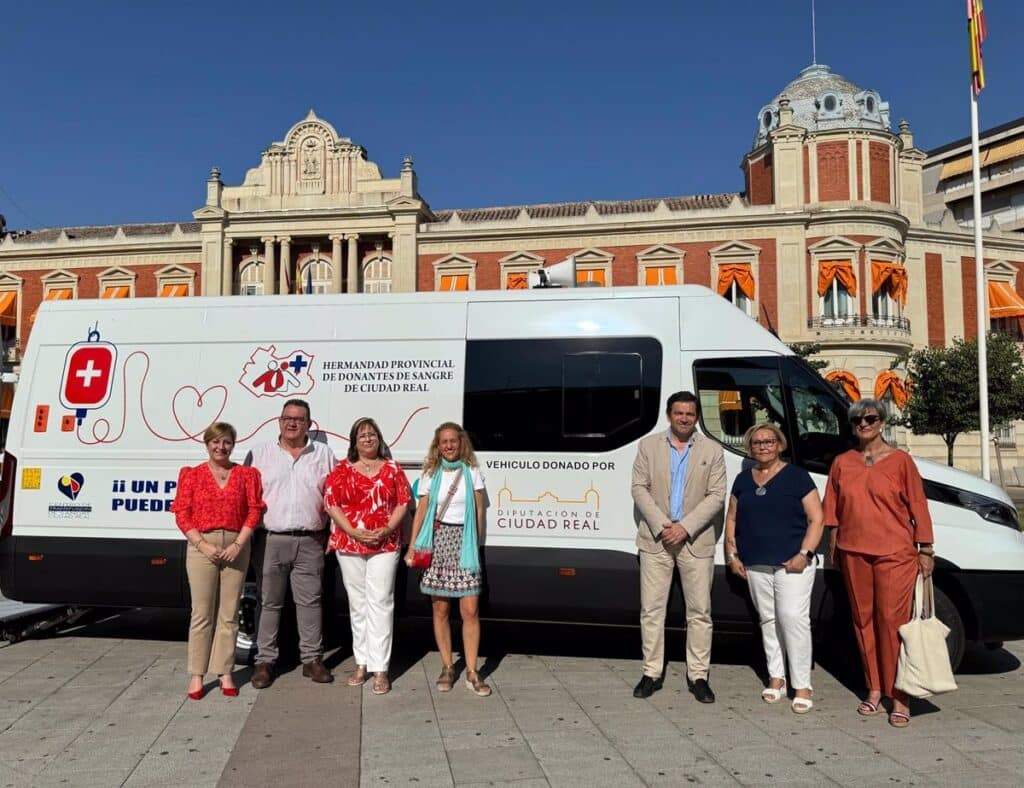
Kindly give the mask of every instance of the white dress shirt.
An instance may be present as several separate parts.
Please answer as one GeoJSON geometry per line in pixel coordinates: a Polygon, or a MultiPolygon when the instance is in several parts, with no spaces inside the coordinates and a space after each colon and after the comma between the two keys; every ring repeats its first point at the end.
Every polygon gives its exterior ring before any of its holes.
{"type": "Polygon", "coordinates": [[[326,525],[323,490],[325,479],[338,462],[327,444],[307,439],[307,444],[298,457],[293,458],[290,452],[282,447],[279,440],[255,446],[246,458],[246,464],[257,468],[261,473],[266,510],[263,517],[263,526],[267,531],[322,530],[326,525]]]}

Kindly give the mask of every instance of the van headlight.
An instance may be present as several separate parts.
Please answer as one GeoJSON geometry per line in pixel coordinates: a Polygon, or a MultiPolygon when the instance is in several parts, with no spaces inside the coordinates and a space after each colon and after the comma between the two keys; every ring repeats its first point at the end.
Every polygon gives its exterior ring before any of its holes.
{"type": "Polygon", "coordinates": [[[929,480],[924,480],[924,484],[926,496],[930,499],[971,510],[987,521],[1010,527],[1019,531],[1020,527],[1018,516],[1016,509],[998,500],[929,480]]]}

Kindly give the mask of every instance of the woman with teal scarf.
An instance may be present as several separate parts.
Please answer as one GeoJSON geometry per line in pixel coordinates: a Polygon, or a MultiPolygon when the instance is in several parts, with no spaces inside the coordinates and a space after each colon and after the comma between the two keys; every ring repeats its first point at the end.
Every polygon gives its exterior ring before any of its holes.
{"type": "Polygon", "coordinates": [[[463,654],[466,664],[466,686],[481,697],[491,695],[491,689],[478,674],[477,665],[480,637],[479,600],[482,584],[482,572],[479,555],[479,540],[483,532],[484,484],[470,439],[461,426],[452,422],[445,422],[437,428],[423,466],[423,474],[418,483],[419,503],[417,507],[406,562],[411,565],[413,553],[418,550],[432,550],[431,564],[423,573],[420,586],[422,592],[431,596],[435,639],[442,659],[442,672],[436,684],[438,691],[447,692],[453,688],[455,680],[449,617],[452,598],[458,598],[462,622],[463,654]]]}

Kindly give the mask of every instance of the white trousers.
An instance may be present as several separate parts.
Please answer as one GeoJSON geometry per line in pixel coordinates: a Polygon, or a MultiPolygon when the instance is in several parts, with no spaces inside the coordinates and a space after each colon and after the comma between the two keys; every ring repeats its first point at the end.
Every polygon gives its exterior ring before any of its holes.
{"type": "Polygon", "coordinates": [[[747,567],[747,580],[753,602],[758,612],[769,676],[773,678],[786,678],[786,660],[790,667],[789,684],[796,689],[811,689],[812,641],[809,614],[811,595],[815,577],[815,566],[812,562],[802,573],[788,573],[783,567],[769,566],[747,567]]]}
{"type": "Polygon", "coordinates": [[[365,555],[336,553],[348,597],[354,658],[357,665],[365,666],[369,672],[386,672],[389,666],[392,644],[395,578],[400,551],[394,551],[365,555]]]}

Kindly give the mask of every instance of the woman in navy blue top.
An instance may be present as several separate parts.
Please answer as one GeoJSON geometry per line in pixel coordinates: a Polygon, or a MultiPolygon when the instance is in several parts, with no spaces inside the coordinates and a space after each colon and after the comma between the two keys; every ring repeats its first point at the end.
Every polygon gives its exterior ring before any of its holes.
{"type": "Polygon", "coordinates": [[[761,695],[766,703],[775,703],[786,694],[786,659],[789,663],[791,685],[794,689],[793,712],[806,713],[812,709],[811,663],[812,651],[809,612],[815,573],[815,550],[821,540],[823,528],[823,509],[815,484],[806,471],[783,461],[780,456],[787,446],[785,436],[776,425],[765,423],[750,428],[744,436],[744,446],[756,464],[737,475],[733,484],[726,520],[726,561],[730,571],[747,581],[753,602],[758,611],[770,682],[761,695]]]}

